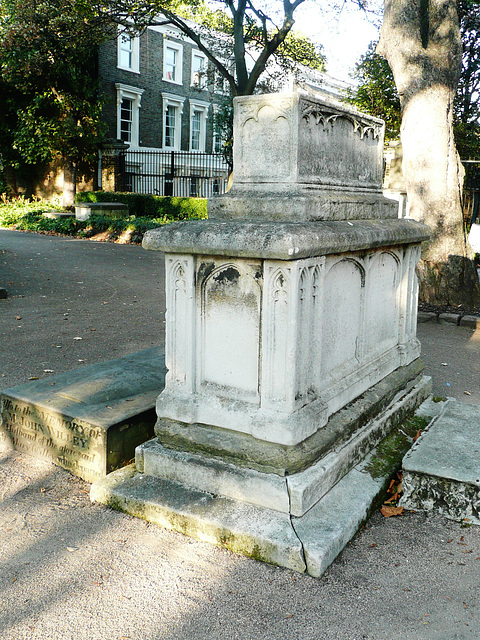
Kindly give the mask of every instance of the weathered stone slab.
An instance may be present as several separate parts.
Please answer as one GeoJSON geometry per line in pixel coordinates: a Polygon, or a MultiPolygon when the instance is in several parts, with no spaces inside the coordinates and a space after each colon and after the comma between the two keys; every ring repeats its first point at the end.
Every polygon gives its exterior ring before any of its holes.
{"type": "MultiPolygon", "coordinates": [[[[186,486],[182,483],[147,475],[132,465],[114,472],[94,483],[91,489],[91,500],[201,540],[227,548],[236,553],[317,577],[321,576],[366,520],[382,495],[392,472],[398,467],[405,448],[395,449],[392,458],[383,459],[378,447],[348,473],[309,511],[300,518],[268,508],[249,504],[186,486]],[[378,457],[382,458],[382,464],[378,465],[378,457]]],[[[430,416],[432,409],[427,400],[417,411],[421,416],[430,416]]]]}
{"type": "MultiPolygon", "coordinates": [[[[321,457],[316,463],[301,471],[284,477],[275,473],[268,473],[226,462],[217,456],[206,455],[201,452],[174,450],[163,447],[160,437],[137,447],[136,464],[138,470],[146,474],[167,480],[181,483],[200,490],[297,516],[302,516],[326,494],[382,440],[427,398],[431,390],[431,378],[424,377],[413,381],[389,403],[373,420],[362,419],[361,412],[367,415],[373,413],[375,404],[371,396],[369,404],[360,402],[348,415],[354,425],[362,424],[350,436],[338,440],[336,446],[321,457]]],[[[348,424],[344,424],[344,432],[349,432],[348,424]]]]}
{"type": "Polygon", "coordinates": [[[374,415],[378,417],[385,414],[395,401],[413,388],[420,380],[424,364],[418,359],[408,365],[399,368],[329,418],[327,425],[296,446],[288,446],[256,439],[249,435],[223,428],[219,428],[204,424],[187,424],[170,420],[159,420],[154,430],[160,442],[168,448],[192,453],[200,453],[265,473],[291,477],[308,468],[328,453],[335,444],[342,445],[356,434],[360,433],[374,415]]]}
{"type": "Polygon", "coordinates": [[[205,220],[171,223],[160,228],[149,230],[145,235],[141,246],[148,250],[158,250],[171,253],[184,253],[270,259],[289,261],[302,259],[310,257],[350,252],[422,242],[431,236],[428,226],[410,219],[388,220],[327,221],[306,223],[298,222],[283,222],[273,223],[231,220],[227,221],[205,220]]]}
{"type": "Polygon", "coordinates": [[[218,545],[254,559],[288,568],[300,572],[305,572],[302,544],[291,525],[289,515],[239,502],[190,488],[175,482],[164,480],[137,472],[133,465],[109,474],[106,478],[96,481],[91,487],[91,500],[111,507],[169,529],[177,531],[202,541],[218,545]]]}
{"type": "Polygon", "coordinates": [[[92,214],[98,214],[103,213],[113,218],[123,217],[127,215],[129,210],[127,204],[116,202],[109,203],[105,202],[99,203],[87,203],[80,203],[75,205],[75,216],[78,221],[87,221],[92,214]]]}
{"type": "Polygon", "coordinates": [[[43,217],[51,219],[62,219],[71,218],[75,217],[75,213],[67,211],[58,211],[52,210],[54,211],[46,211],[42,213],[43,217]]]}
{"type": "Polygon", "coordinates": [[[0,438],[16,449],[51,461],[90,482],[129,462],[133,457],[136,446],[152,437],[156,418],[155,403],[158,394],[164,387],[165,369],[163,348],[153,348],[115,360],[24,384],[2,391],[1,404],[0,438]]]}
{"type": "Polygon", "coordinates": [[[449,518],[461,521],[466,519],[471,523],[480,524],[480,406],[463,404],[450,398],[444,411],[431,426],[417,441],[403,461],[403,496],[401,504],[408,508],[429,511],[434,510],[449,518]]]}
{"type": "Polygon", "coordinates": [[[469,315],[465,315],[460,318],[459,323],[460,326],[468,326],[475,329],[479,329],[480,327],[480,317],[469,315]]]}

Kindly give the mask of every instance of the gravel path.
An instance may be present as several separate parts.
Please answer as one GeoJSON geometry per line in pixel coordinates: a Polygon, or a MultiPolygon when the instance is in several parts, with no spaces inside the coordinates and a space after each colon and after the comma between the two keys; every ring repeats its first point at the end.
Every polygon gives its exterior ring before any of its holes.
{"type": "MultiPolygon", "coordinates": [[[[439,516],[408,512],[401,517],[385,519],[377,512],[320,580],[268,566],[90,503],[89,485],[65,471],[27,455],[0,449],[0,640],[478,640],[480,633],[480,527],[464,528],[439,516]]],[[[0,384],[2,389],[24,381],[30,376],[46,376],[45,368],[60,372],[80,366],[79,361],[98,362],[157,344],[162,325],[161,268],[158,257],[141,249],[17,233],[0,229],[0,280],[8,278],[9,299],[0,301],[0,384]]],[[[461,401],[464,390],[473,390],[480,353],[480,343],[471,332],[454,333],[461,327],[448,327],[448,344],[438,344],[437,330],[422,326],[422,332],[427,370],[448,369],[441,362],[448,362],[461,401]]]]}

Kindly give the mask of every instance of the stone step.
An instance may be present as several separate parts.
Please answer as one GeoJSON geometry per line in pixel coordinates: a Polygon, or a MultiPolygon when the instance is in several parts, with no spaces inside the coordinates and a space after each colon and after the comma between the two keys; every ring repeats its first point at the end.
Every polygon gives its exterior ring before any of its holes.
{"type": "Polygon", "coordinates": [[[107,362],[84,367],[66,373],[19,385],[1,392],[0,438],[16,449],[53,462],[87,481],[91,482],[128,463],[134,457],[135,447],[153,437],[156,418],[155,406],[157,397],[165,385],[165,359],[163,347],[156,347],[107,362]]]}
{"type": "MultiPolygon", "coordinates": [[[[428,396],[431,390],[430,378],[423,377],[412,381],[392,398],[391,402],[376,415],[374,411],[382,383],[376,385],[357,400],[331,418],[327,428],[332,427],[336,432],[347,431],[348,421],[361,425],[347,438],[339,439],[322,454],[316,462],[300,472],[282,476],[275,473],[267,473],[227,462],[218,457],[206,456],[202,452],[173,450],[163,446],[161,437],[139,446],[136,453],[136,467],[145,474],[166,480],[177,482],[210,493],[223,496],[297,516],[302,516],[314,506],[336,483],[362,460],[389,433],[404,420],[404,416],[412,413],[428,396]]],[[[392,373],[388,378],[391,383],[392,373]]]]}
{"type": "MultiPolygon", "coordinates": [[[[219,545],[252,558],[315,576],[321,576],[365,521],[383,493],[393,471],[398,470],[403,455],[410,445],[405,422],[401,422],[364,460],[355,466],[307,512],[300,516],[221,495],[218,488],[208,491],[187,485],[188,478],[169,479],[144,473],[134,465],[120,469],[97,481],[92,485],[91,500],[203,541],[219,545]]],[[[429,421],[439,410],[439,405],[427,399],[416,412],[429,421]]],[[[199,479],[195,474],[193,485],[199,479]]]]}
{"type": "Polygon", "coordinates": [[[450,398],[442,412],[418,440],[403,460],[403,496],[401,504],[407,508],[428,511],[435,511],[451,519],[480,525],[480,406],[465,404],[450,398]]]}

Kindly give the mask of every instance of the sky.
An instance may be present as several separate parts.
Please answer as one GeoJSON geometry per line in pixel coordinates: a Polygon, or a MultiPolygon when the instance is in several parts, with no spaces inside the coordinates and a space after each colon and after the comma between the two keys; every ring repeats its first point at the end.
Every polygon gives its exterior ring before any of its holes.
{"type": "MultiPolygon", "coordinates": [[[[375,18],[378,25],[374,25],[375,17],[369,16],[354,6],[353,2],[339,0],[335,4],[342,5],[341,9],[325,10],[325,2],[309,0],[304,6],[300,5],[294,15],[296,29],[301,31],[315,42],[323,45],[323,51],[327,58],[327,72],[334,77],[342,80],[351,81],[350,73],[361,55],[365,53],[370,42],[378,39],[378,29],[379,17],[375,18]]],[[[383,4],[377,0],[371,0],[369,4],[373,7],[383,4]]]]}

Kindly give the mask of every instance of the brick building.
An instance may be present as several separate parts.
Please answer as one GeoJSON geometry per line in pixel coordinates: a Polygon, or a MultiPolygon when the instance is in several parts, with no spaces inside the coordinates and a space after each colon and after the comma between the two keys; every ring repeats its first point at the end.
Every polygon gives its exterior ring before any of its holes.
{"type": "MultiPolygon", "coordinates": [[[[110,140],[123,142],[126,149],[120,155],[121,179],[112,183],[110,170],[109,185],[105,184],[105,171],[102,171],[104,188],[136,191],[163,195],[208,196],[224,190],[228,176],[228,167],[221,157],[212,155],[220,150],[220,142],[214,134],[213,121],[214,110],[224,97],[224,92],[214,90],[205,55],[174,26],[150,26],[141,36],[119,35],[118,39],[104,43],[99,50],[99,72],[100,86],[106,97],[104,116],[108,127],[107,136],[110,140]]],[[[105,167],[109,152],[107,148],[103,163],[105,167]]]]}
{"type": "Polygon", "coordinates": [[[215,149],[213,133],[213,109],[221,94],[215,93],[206,75],[207,63],[205,55],[176,29],[170,25],[149,27],[139,38],[121,34],[117,40],[102,44],[99,53],[99,74],[102,88],[108,100],[104,109],[109,138],[124,141],[132,148],[192,151],[212,153],[215,149]]]}

